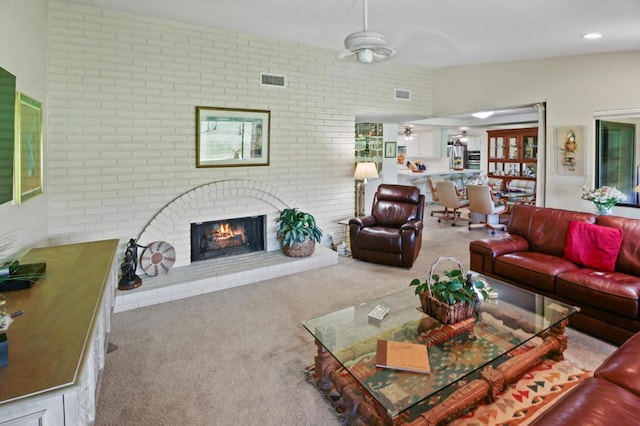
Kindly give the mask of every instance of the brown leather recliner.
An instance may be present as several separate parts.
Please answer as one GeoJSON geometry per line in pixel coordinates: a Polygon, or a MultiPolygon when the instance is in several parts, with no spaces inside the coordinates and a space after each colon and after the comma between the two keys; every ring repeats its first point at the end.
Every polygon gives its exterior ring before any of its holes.
{"type": "Polygon", "coordinates": [[[425,198],[420,193],[418,188],[412,186],[380,184],[374,197],[371,215],[357,218],[353,218],[349,221],[351,249],[353,258],[371,262],[408,268],[412,266],[420,251],[422,235],[425,198]]]}

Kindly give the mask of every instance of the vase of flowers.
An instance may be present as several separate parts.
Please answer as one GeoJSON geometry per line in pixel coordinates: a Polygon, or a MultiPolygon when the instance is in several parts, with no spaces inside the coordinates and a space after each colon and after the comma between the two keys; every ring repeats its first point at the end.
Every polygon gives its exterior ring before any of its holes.
{"type": "Polygon", "coordinates": [[[593,188],[583,187],[582,197],[581,198],[585,200],[592,201],[596,207],[599,215],[611,215],[613,206],[614,206],[618,203],[626,200],[627,196],[615,187],[603,186],[599,188],[593,188]]]}

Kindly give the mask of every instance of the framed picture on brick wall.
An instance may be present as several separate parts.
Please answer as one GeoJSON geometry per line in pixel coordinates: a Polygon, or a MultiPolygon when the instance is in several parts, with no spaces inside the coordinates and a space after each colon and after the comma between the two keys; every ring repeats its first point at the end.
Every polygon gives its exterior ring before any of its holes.
{"type": "Polygon", "coordinates": [[[269,165],[270,110],[237,109],[197,106],[196,111],[196,167],[223,167],[264,166],[269,165]]]}

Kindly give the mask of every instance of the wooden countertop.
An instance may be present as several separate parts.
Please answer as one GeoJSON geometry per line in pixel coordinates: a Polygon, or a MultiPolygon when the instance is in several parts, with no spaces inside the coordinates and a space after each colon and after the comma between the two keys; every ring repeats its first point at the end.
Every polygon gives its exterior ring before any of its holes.
{"type": "Polygon", "coordinates": [[[9,345],[9,365],[0,369],[0,404],[72,385],[77,379],[88,349],[95,322],[112,270],[114,258],[119,241],[114,239],[94,242],[73,244],[33,249],[21,260],[21,264],[46,262],[46,272],[31,288],[3,293],[9,300],[6,306],[8,312],[23,310],[24,314],[14,320],[6,333],[9,345]]]}

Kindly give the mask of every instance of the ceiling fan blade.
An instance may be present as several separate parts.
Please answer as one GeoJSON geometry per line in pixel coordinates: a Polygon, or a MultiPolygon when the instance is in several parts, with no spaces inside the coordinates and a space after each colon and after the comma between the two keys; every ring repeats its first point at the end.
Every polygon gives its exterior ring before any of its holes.
{"type": "Polygon", "coordinates": [[[337,54],[338,59],[344,59],[354,55],[357,52],[355,52],[348,50],[342,50],[337,54]]]}

